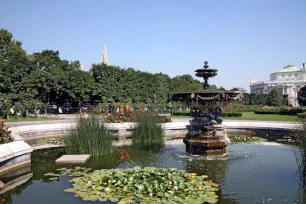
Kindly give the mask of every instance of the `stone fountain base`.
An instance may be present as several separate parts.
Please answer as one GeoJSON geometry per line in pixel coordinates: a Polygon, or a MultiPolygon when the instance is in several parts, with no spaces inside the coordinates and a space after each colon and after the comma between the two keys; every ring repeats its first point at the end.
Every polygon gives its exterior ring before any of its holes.
{"type": "Polygon", "coordinates": [[[225,129],[223,125],[198,126],[189,125],[188,127],[187,125],[188,131],[188,132],[186,136],[183,140],[186,146],[186,150],[188,153],[195,154],[203,154],[207,156],[225,156],[227,153],[227,145],[228,145],[230,141],[225,132],[225,129]]]}

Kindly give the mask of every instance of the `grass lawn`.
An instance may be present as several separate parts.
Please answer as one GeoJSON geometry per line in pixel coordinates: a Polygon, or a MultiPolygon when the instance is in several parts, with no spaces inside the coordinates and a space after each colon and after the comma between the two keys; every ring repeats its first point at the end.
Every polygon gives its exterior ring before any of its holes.
{"type": "Polygon", "coordinates": [[[39,118],[31,117],[27,118],[23,117],[19,117],[18,120],[16,116],[12,116],[8,119],[1,117],[0,116],[0,120],[3,120],[4,118],[4,122],[19,122],[34,121],[38,121],[53,120],[62,120],[62,118],[48,117],[37,117],[39,118]]]}
{"type": "MultiPolygon", "coordinates": [[[[297,116],[284,115],[272,114],[256,114],[253,112],[243,112],[242,115],[242,117],[222,117],[223,120],[249,120],[268,121],[284,121],[297,122],[298,120],[297,116]]],[[[188,116],[171,116],[171,118],[191,118],[188,116]]]]}

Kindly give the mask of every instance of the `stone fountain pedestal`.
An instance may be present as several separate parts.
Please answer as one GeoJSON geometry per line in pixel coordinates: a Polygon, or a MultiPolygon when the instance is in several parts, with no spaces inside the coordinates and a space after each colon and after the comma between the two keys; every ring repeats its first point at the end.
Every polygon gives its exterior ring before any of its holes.
{"type": "Polygon", "coordinates": [[[185,103],[189,107],[191,107],[191,112],[190,114],[194,119],[190,121],[190,125],[187,126],[188,132],[183,141],[186,145],[186,152],[194,154],[203,154],[209,156],[223,156],[227,154],[227,146],[230,141],[226,134],[224,126],[222,125],[222,119],[219,119],[222,109],[220,109],[235,100],[240,100],[243,94],[239,91],[213,90],[209,90],[208,78],[217,76],[217,69],[209,68],[207,60],[206,62],[205,60],[203,68],[195,70],[196,76],[204,78],[204,90],[194,90],[171,93],[169,97],[169,101],[177,101],[185,103]]]}
{"type": "Polygon", "coordinates": [[[224,126],[219,124],[214,124],[216,125],[204,126],[195,126],[191,125],[187,126],[188,130],[188,132],[186,136],[183,140],[186,146],[186,152],[193,154],[200,154],[208,156],[225,156],[227,153],[227,146],[230,142],[229,138],[227,136],[224,126]]]}

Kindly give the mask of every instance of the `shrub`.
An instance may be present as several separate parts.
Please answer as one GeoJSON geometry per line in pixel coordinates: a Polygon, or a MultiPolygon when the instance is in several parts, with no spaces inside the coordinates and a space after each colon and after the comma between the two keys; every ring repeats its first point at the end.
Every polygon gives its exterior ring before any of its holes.
{"type": "Polygon", "coordinates": [[[224,112],[223,114],[222,112],[222,117],[241,117],[242,115],[242,113],[238,112],[224,112]]]}
{"type": "Polygon", "coordinates": [[[7,129],[4,124],[3,120],[0,120],[1,125],[0,134],[0,144],[4,144],[7,143],[15,141],[13,140],[15,139],[11,136],[11,132],[7,130],[7,129]]]}
{"type": "Polygon", "coordinates": [[[153,114],[149,112],[145,113],[144,113],[137,116],[137,123],[132,133],[132,137],[133,145],[135,145],[141,147],[152,149],[160,147],[164,144],[164,135],[163,131],[162,126],[157,117],[153,114]]]}
{"type": "MultiPolygon", "coordinates": [[[[222,117],[241,117],[242,115],[242,113],[240,112],[223,112],[222,115],[222,117]]],[[[190,116],[190,113],[188,112],[176,112],[171,115],[175,116],[190,116]]]]}
{"type": "Polygon", "coordinates": [[[281,113],[277,110],[272,110],[268,109],[266,110],[262,109],[264,110],[260,110],[253,112],[256,114],[278,114],[281,113]]]}
{"type": "Polygon", "coordinates": [[[223,106],[223,111],[226,112],[253,112],[257,110],[261,109],[262,106],[256,105],[248,105],[234,104],[235,103],[228,105],[224,107],[223,106]]]}
{"type": "Polygon", "coordinates": [[[304,113],[297,113],[297,117],[300,118],[306,118],[306,112],[302,112],[304,113]]]}
{"type": "Polygon", "coordinates": [[[110,133],[105,129],[103,123],[100,122],[99,118],[91,114],[88,118],[77,118],[76,127],[71,129],[69,133],[63,140],[67,154],[89,154],[93,156],[96,156],[112,152],[112,137],[110,133]]]}
{"type": "Polygon", "coordinates": [[[279,112],[279,114],[284,115],[297,115],[298,113],[302,113],[305,111],[301,108],[281,108],[279,112]]]}
{"type": "MultiPolygon", "coordinates": [[[[106,117],[105,121],[111,123],[131,122],[137,122],[137,118],[143,114],[145,113],[138,111],[133,112],[127,111],[128,112],[124,112],[123,114],[119,112],[117,113],[113,113],[106,117]]],[[[165,116],[160,116],[156,113],[149,113],[160,123],[172,122],[171,121],[171,119],[169,117],[165,116]]]]}
{"type": "Polygon", "coordinates": [[[173,112],[172,115],[175,116],[190,116],[190,112],[173,112]]]}

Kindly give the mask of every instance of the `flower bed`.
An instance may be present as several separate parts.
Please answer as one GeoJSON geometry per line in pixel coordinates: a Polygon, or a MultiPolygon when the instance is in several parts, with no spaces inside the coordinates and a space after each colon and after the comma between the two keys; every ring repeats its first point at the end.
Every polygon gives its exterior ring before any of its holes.
{"type": "MultiPolygon", "coordinates": [[[[101,201],[101,202],[109,200],[113,202],[118,202],[122,204],[127,203],[218,203],[216,192],[219,190],[218,185],[208,180],[206,175],[198,176],[194,173],[187,173],[183,171],[174,169],[166,169],[151,167],[144,168],[138,167],[124,169],[103,169],[88,173],[91,170],[84,167],[77,167],[74,169],[65,169],[67,168],[58,169],[63,174],[67,174],[78,177],[72,179],[73,188],[64,190],[75,194],[75,197],[80,197],[84,200],[91,201],[101,201]]],[[[44,176],[50,177],[50,180],[58,180],[60,175],[61,174],[49,173],[44,176]]]]}
{"type": "MultiPolygon", "coordinates": [[[[131,122],[137,122],[137,118],[142,114],[147,114],[144,112],[132,112],[128,111],[123,113],[122,112],[117,113],[113,113],[106,117],[105,121],[108,123],[114,123],[131,122]]],[[[160,116],[156,113],[150,113],[152,116],[156,118],[157,122],[162,123],[171,122],[171,120],[169,117],[165,116],[160,116]]]]}

